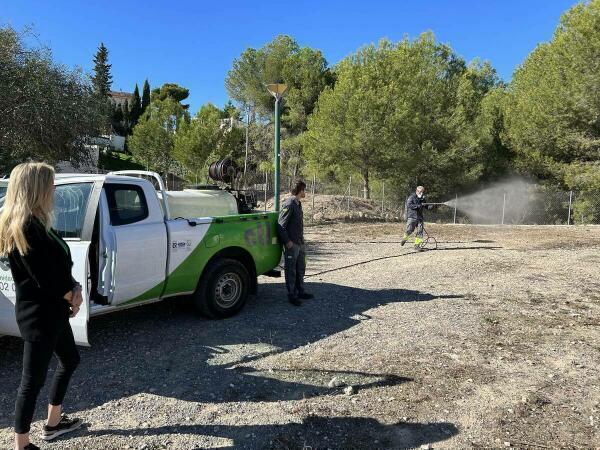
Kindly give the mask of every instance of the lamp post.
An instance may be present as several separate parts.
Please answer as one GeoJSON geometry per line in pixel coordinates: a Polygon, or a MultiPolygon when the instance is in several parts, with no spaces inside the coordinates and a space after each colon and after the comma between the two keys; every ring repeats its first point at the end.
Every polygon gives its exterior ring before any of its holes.
{"type": "Polygon", "coordinates": [[[246,176],[247,170],[248,155],[249,145],[249,136],[250,114],[251,109],[248,105],[246,108],[246,118],[245,141],[245,156],[244,163],[243,182],[243,186],[245,190],[247,186],[247,180],[246,176]]]}
{"type": "Polygon", "coordinates": [[[269,92],[275,97],[275,126],[274,149],[274,168],[275,172],[274,189],[274,201],[275,211],[279,211],[280,207],[280,105],[282,97],[287,89],[287,85],[279,83],[269,84],[266,87],[269,92]]]}

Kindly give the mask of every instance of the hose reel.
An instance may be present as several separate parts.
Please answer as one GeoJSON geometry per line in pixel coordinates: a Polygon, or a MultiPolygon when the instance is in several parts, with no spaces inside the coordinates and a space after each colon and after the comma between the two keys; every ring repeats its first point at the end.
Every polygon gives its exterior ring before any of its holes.
{"type": "Polygon", "coordinates": [[[225,183],[229,186],[224,189],[235,197],[238,205],[238,213],[243,214],[252,213],[258,204],[256,192],[249,189],[236,189],[233,185],[241,171],[237,164],[230,158],[224,158],[210,164],[208,171],[209,176],[213,181],[225,183]]]}
{"type": "Polygon", "coordinates": [[[210,164],[208,172],[211,179],[215,181],[226,183],[232,183],[237,177],[240,171],[239,167],[233,160],[229,158],[225,158],[214,162],[210,164]]]}

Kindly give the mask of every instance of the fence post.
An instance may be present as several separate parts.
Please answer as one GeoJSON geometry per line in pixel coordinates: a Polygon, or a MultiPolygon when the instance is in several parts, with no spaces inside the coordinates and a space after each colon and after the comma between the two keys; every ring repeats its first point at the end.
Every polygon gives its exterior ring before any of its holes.
{"type": "Polygon", "coordinates": [[[569,197],[568,218],[567,226],[568,225],[570,225],[571,220],[572,202],[573,192],[571,189],[569,197]]]}
{"type": "Polygon", "coordinates": [[[385,209],[384,205],[385,199],[385,182],[383,182],[382,185],[382,217],[385,213],[385,209]]]}
{"type": "Polygon", "coordinates": [[[312,193],[312,198],[311,203],[312,201],[311,212],[311,222],[315,221],[314,220],[315,210],[314,212],[315,206],[315,201],[316,181],[316,174],[314,174],[313,177],[312,190],[311,195],[312,193]]]}
{"type": "Polygon", "coordinates": [[[350,204],[351,190],[351,186],[352,178],[350,175],[349,179],[348,192],[347,205],[347,209],[349,213],[350,208],[350,204]]]}
{"type": "Polygon", "coordinates": [[[502,217],[502,225],[504,225],[505,215],[505,211],[506,197],[506,193],[504,193],[503,200],[502,217]]]}
{"type": "Polygon", "coordinates": [[[454,212],[453,223],[456,224],[457,210],[458,195],[457,193],[455,199],[454,212]]]}
{"type": "Polygon", "coordinates": [[[267,210],[267,198],[268,180],[268,176],[267,172],[265,172],[265,176],[264,193],[264,203],[265,213],[267,210]]]}

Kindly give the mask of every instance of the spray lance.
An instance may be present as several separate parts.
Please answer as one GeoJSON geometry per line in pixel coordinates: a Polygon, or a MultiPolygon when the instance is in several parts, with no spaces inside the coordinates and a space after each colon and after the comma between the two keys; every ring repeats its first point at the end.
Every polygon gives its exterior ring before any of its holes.
{"type": "Polygon", "coordinates": [[[421,193],[421,197],[417,194],[418,198],[422,201],[421,205],[427,207],[427,209],[431,209],[435,206],[451,206],[451,204],[455,202],[453,200],[445,202],[427,202],[426,203],[425,198],[421,193]]]}
{"type": "Polygon", "coordinates": [[[454,207],[455,201],[455,199],[444,202],[425,202],[421,205],[426,206],[432,206],[430,207],[437,206],[443,206],[454,207]]]}
{"type": "Polygon", "coordinates": [[[434,208],[436,206],[450,206],[448,203],[450,202],[424,202],[426,203],[422,203],[422,206],[430,210],[434,208]]]}

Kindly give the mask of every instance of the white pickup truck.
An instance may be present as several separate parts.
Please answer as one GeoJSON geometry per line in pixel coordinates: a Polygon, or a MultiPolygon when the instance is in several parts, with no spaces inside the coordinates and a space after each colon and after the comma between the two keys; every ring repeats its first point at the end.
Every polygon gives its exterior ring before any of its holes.
{"type": "MultiPolygon", "coordinates": [[[[282,249],[276,234],[277,213],[230,214],[236,199],[224,199],[226,215],[209,217],[171,217],[170,200],[180,215],[187,206],[192,213],[223,207],[218,198],[224,192],[177,194],[166,191],[161,177],[153,172],[130,171],[101,175],[57,175],[55,183],[54,229],[68,242],[74,262],[73,275],[83,286],[84,303],[78,315],[71,322],[77,344],[88,345],[87,326],[90,317],[175,296],[190,296],[197,307],[204,315],[215,318],[232,316],[242,308],[249,294],[256,292],[258,274],[276,275],[282,249]]],[[[15,289],[7,259],[0,259],[0,335],[19,335],[14,313],[15,289]]],[[[0,195],[0,214],[3,201],[0,195]]]]}

